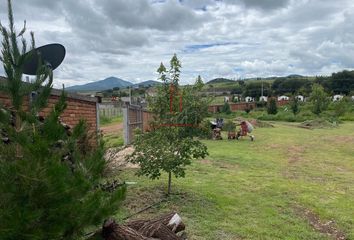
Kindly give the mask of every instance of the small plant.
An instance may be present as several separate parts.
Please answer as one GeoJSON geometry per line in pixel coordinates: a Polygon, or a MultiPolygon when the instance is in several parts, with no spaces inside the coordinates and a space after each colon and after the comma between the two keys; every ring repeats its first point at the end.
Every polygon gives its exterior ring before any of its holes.
{"type": "Polygon", "coordinates": [[[273,115],[277,114],[278,110],[277,107],[276,100],[275,98],[271,98],[267,106],[267,113],[273,115]]]}
{"type": "Polygon", "coordinates": [[[191,161],[196,158],[204,158],[207,154],[207,147],[195,137],[199,137],[202,132],[199,127],[205,117],[208,113],[208,101],[199,97],[199,92],[203,86],[197,82],[195,85],[182,88],[178,85],[179,80],[181,64],[175,54],[170,61],[170,68],[168,71],[162,63],[158,69],[158,72],[163,83],[158,89],[156,97],[149,99],[149,106],[155,117],[154,122],[151,124],[153,131],[137,134],[134,143],[135,151],[128,157],[128,161],[139,164],[140,168],[136,174],[146,176],[152,179],[158,179],[164,171],[168,174],[168,183],[167,194],[171,194],[171,188],[172,174],[176,177],[184,177],[186,166],[191,164],[191,161]]]}

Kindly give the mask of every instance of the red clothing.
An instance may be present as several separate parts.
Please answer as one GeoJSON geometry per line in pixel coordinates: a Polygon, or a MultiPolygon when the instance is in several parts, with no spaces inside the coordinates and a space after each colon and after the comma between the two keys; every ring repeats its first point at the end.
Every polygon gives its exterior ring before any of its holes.
{"type": "Polygon", "coordinates": [[[248,127],[246,123],[247,122],[242,122],[241,125],[241,134],[242,136],[246,136],[248,132],[248,127]]]}

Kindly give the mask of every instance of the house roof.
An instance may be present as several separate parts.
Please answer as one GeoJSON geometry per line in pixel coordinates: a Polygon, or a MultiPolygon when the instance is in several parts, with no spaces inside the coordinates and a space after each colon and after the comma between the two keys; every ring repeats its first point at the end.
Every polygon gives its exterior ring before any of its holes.
{"type": "MultiPolygon", "coordinates": [[[[80,100],[90,102],[98,102],[98,98],[97,97],[93,97],[81,95],[74,93],[70,92],[66,92],[66,94],[68,98],[80,100]]],[[[63,90],[59,89],[52,88],[51,95],[58,96],[60,96],[62,92],[62,91],[63,90]]],[[[0,83],[8,81],[7,80],[7,78],[0,76],[0,83]]]]}

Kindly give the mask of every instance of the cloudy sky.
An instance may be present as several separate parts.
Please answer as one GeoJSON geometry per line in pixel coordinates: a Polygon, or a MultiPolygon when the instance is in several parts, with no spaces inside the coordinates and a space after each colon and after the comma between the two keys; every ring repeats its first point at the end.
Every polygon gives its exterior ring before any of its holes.
{"type": "MultiPolygon", "coordinates": [[[[55,72],[55,85],[59,86],[63,83],[67,86],[82,84],[113,76],[136,82],[157,78],[156,70],[161,61],[167,64],[175,52],[182,62],[182,83],[193,82],[199,74],[205,81],[217,77],[239,78],[277,76],[293,74],[310,75],[327,75],[340,70],[354,68],[354,0],[348,0],[131,0],[12,0],[18,30],[22,27],[22,20],[27,19],[27,30],[35,32],[37,46],[55,42],[61,43],[66,47],[67,55],[63,63],[55,72]]],[[[0,18],[3,24],[7,24],[6,5],[7,0],[0,0],[0,18]]],[[[0,69],[1,76],[4,69],[0,69]]]]}

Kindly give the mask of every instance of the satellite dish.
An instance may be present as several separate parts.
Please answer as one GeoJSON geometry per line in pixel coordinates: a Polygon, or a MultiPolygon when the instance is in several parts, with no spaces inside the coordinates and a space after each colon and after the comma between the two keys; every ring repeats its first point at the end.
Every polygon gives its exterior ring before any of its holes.
{"type": "Polygon", "coordinates": [[[53,70],[57,68],[62,62],[64,59],[66,52],[66,51],[63,45],[56,43],[52,44],[50,44],[42,46],[32,50],[25,54],[31,54],[31,57],[28,59],[24,65],[23,73],[29,75],[36,75],[37,70],[39,61],[40,59],[44,62],[43,63],[50,67],[53,70]]]}

